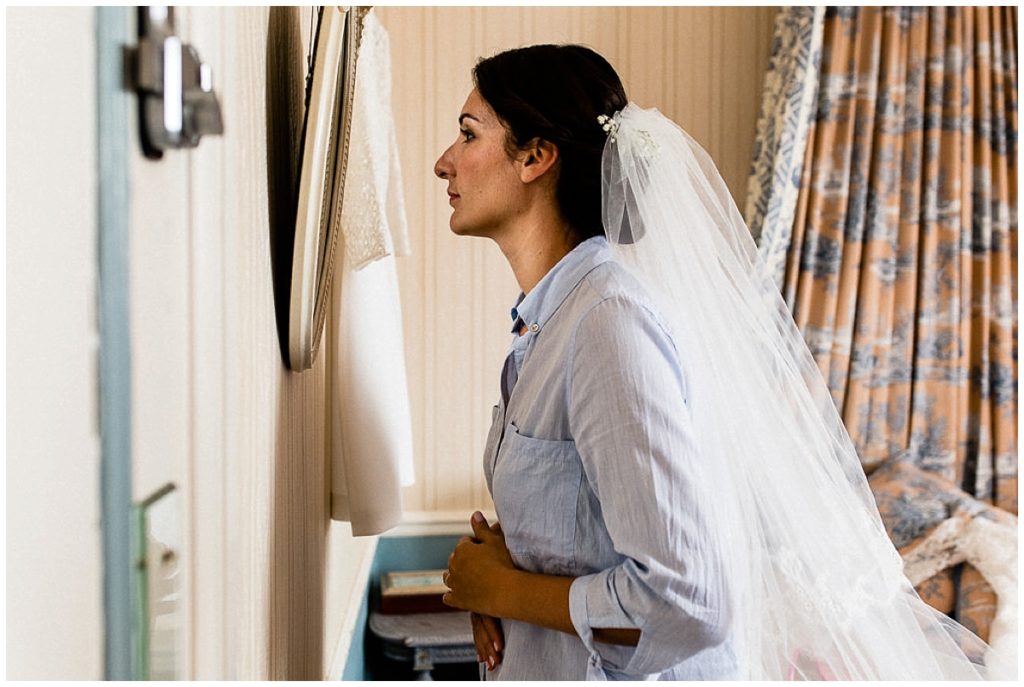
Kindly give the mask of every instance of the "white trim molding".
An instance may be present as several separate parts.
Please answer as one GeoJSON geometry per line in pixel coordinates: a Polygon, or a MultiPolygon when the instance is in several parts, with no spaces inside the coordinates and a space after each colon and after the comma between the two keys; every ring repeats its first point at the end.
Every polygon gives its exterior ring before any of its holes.
{"type": "MultiPolygon", "coordinates": [[[[418,536],[458,535],[467,535],[472,534],[470,519],[473,511],[461,510],[449,510],[445,511],[406,511],[400,524],[380,536],[388,538],[418,536]]],[[[489,524],[493,524],[497,519],[496,512],[487,510],[481,510],[489,524]]]]}

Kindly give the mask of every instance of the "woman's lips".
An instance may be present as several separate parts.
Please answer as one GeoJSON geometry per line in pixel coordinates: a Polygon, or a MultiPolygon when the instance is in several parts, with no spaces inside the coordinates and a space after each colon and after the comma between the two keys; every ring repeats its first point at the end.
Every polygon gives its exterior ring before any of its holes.
{"type": "Polygon", "coordinates": [[[450,204],[452,204],[459,198],[459,194],[448,194],[449,196],[449,200],[450,204]]]}

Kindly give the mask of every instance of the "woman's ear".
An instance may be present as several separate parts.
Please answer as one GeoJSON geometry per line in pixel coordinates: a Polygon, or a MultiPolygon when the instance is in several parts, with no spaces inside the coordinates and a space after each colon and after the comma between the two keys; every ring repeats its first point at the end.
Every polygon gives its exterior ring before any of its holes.
{"type": "Polygon", "coordinates": [[[523,183],[529,183],[541,177],[556,165],[558,160],[559,152],[556,145],[544,139],[535,138],[523,149],[519,153],[516,159],[520,177],[523,183]]]}

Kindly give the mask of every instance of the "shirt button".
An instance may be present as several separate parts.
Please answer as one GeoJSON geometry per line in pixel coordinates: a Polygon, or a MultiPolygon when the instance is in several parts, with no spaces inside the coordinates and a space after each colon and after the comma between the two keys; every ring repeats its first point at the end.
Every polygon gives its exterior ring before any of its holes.
{"type": "Polygon", "coordinates": [[[534,333],[538,332],[539,330],[539,325],[536,323],[534,323],[529,326],[529,330],[534,333]]]}

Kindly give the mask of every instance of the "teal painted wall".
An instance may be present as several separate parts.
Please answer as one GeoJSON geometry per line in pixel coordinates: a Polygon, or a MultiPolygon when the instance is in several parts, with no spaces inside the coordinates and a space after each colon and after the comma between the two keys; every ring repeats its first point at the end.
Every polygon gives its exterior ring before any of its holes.
{"type": "Polygon", "coordinates": [[[362,601],[346,664],[341,679],[351,681],[373,680],[368,669],[366,651],[366,634],[368,615],[372,600],[379,592],[381,574],[388,572],[446,568],[449,556],[459,539],[459,535],[416,537],[382,537],[379,541],[371,568],[369,584],[362,601]]]}

